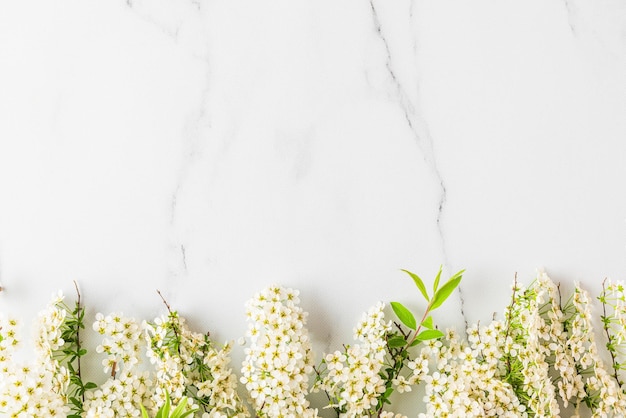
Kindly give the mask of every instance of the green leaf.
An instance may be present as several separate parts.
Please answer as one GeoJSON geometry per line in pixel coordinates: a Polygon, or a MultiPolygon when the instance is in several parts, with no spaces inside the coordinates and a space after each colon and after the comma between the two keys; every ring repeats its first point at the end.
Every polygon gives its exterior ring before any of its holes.
{"type": "Polygon", "coordinates": [[[420,277],[413,273],[407,270],[400,270],[406,273],[411,277],[422,294],[427,301],[430,301],[430,297],[429,297],[425,286],[423,282],[420,277]]]}
{"type": "Polygon", "coordinates": [[[184,413],[178,417],[174,417],[174,416],[171,418],[184,418],[188,416],[192,415],[200,409],[198,408],[196,409],[195,409],[188,411],[184,413]]]}
{"type": "Polygon", "coordinates": [[[389,347],[394,348],[402,347],[406,345],[407,341],[401,336],[395,336],[391,338],[390,338],[387,343],[388,343],[389,347]]]}
{"type": "Polygon", "coordinates": [[[187,398],[183,397],[180,402],[179,404],[174,410],[171,415],[171,418],[180,418],[180,416],[183,412],[186,406],[187,402],[187,398]]]}
{"type": "Polygon", "coordinates": [[[428,316],[421,324],[422,326],[429,329],[433,329],[434,327],[433,320],[432,316],[428,316]]]}
{"type": "Polygon", "coordinates": [[[142,414],[142,418],[150,418],[144,406],[142,405],[140,405],[141,410],[142,414]]]}
{"type": "Polygon", "coordinates": [[[158,411],[155,417],[156,418],[169,418],[169,415],[171,403],[169,394],[167,391],[165,392],[166,398],[165,403],[158,411]]]}
{"type": "Polygon", "coordinates": [[[461,270],[450,278],[434,295],[430,305],[430,310],[433,310],[439,307],[450,295],[456,288],[460,283],[464,270],[461,270]]]}
{"type": "Polygon", "coordinates": [[[455,279],[462,276],[464,274],[465,270],[463,269],[453,275],[448,281],[455,279]]]}
{"type": "Polygon", "coordinates": [[[435,329],[431,329],[433,330],[426,330],[417,335],[416,339],[420,341],[423,341],[440,338],[444,336],[444,333],[439,330],[435,329]]]}
{"type": "Polygon", "coordinates": [[[192,415],[200,409],[198,408],[187,411],[184,411],[188,401],[188,397],[183,397],[180,402],[179,404],[168,418],[184,418],[188,416],[192,415]]]}
{"type": "Polygon", "coordinates": [[[440,265],[440,267],[436,277],[435,278],[433,286],[433,292],[436,293],[438,289],[439,284],[442,271],[442,265],[440,265]]]}
{"type": "Polygon", "coordinates": [[[415,318],[411,312],[399,302],[391,302],[392,309],[396,315],[404,325],[413,330],[417,329],[416,328],[416,322],[415,318]]]}

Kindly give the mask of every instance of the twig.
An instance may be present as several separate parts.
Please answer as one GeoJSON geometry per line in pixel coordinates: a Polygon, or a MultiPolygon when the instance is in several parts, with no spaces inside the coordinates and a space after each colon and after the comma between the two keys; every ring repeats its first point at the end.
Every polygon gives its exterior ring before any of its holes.
{"type": "MultiPolygon", "coordinates": [[[[76,358],[77,362],[77,374],[80,381],[82,382],[81,365],[81,358],[80,354],[81,349],[80,332],[80,325],[82,322],[81,318],[82,314],[81,299],[81,294],[78,287],[76,280],[73,281],[77,295],[76,308],[77,323],[76,330],[76,340],[77,354],[76,358]]],[[[85,395],[83,390],[81,396],[83,404],[85,400],[85,395]]]]}
{"type": "MultiPolygon", "coordinates": [[[[180,353],[180,343],[181,339],[179,334],[178,331],[178,319],[176,319],[176,322],[172,324],[172,329],[174,333],[177,343],[177,349],[179,355],[180,353]]],[[[169,313],[170,319],[173,319],[175,316],[174,311],[173,311],[168,303],[159,290],[157,289],[156,291],[161,298],[167,309],[169,313]]]]}
{"type": "MultiPolygon", "coordinates": [[[[516,271],[514,278],[513,294],[512,295],[511,303],[507,312],[507,327],[504,340],[504,344],[506,345],[508,340],[509,332],[511,327],[512,315],[512,311],[515,301],[516,294],[517,288],[517,273],[516,271]]],[[[507,361],[506,359],[508,373],[512,372],[511,371],[511,363],[510,356],[507,356],[507,361]]]]}
{"type": "Polygon", "coordinates": [[[157,289],[156,291],[161,298],[163,302],[168,310],[168,311],[171,315],[173,312],[170,306],[159,290],[157,289]]]}
{"type": "Polygon", "coordinates": [[[605,284],[608,278],[605,278],[602,283],[602,291],[603,297],[602,301],[603,311],[603,327],[607,336],[608,340],[607,348],[611,357],[613,369],[613,375],[617,382],[617,383],[621,385],[617,370],[616,360],[615,355],[613,351],[613,339],[609,331],[608,320],[606,309],[606,291],[605,284]]]}
{"type": "MultiPolygon", "coordinates": [[[[480,321],[478,321],[476,326],[477,332],[477,336],[479,344],[480,345],[482,345],[482,340],[480,334],[480,321]]],[[[480,351],[481,355],[483,358],[484,359],[485,357],[483,348],[481,348],[480,351]]]]}
{"type": "Polygon", "coordinates": [[[410,333],[410,331],[406,333],[404,331],[398,323],[394,321],[393,323],[396,328],[398,328],[399,332],[401,333],[405,340],[409,337],[410,333]]]}
{"type": "MultiPolygon", "coordinates": [[[[321,374],[317,367],[313,366],[313,369],[316,374],[318,379],[322,380],[321,374]]],[[[329,401],[331,401],[331,398],[328,392],[324,389],[324,392],[329,401]]]]}

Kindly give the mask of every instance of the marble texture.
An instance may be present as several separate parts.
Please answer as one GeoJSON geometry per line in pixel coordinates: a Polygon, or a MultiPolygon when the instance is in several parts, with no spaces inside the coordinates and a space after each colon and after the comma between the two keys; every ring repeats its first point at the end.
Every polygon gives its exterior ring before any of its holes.
{"type": "Polygon", "coordinates": [[[31,320],[56,288],[71,294],[76,279],[92,315],[117,309],[146,319],[163,311],[156,288],[197,327],[209,329],[217,339],[238,338],[245,330],[243,302],[272,282],[300,289],[304,308],[310,312],[310,329],[319,350],[334,348],[351,338],[351,330],[361,312],[378,300],[399,300],[417,310],[424,308],[412,283],[398,271],[404,267],[430,279],[442,263],[447,275],[463,267],[467,270],[460,290],[436,318],[440,325],[462,327],[464,321],[486,320],[506,305],[514,275],[528,283],[540,266],[567,288],[577,281],[596,293],[603,278],[626,279],[626,5],[618,0],[432,1],[356,1],[69,0],[0,3],[0,255],[1,309],[31,320]]]}

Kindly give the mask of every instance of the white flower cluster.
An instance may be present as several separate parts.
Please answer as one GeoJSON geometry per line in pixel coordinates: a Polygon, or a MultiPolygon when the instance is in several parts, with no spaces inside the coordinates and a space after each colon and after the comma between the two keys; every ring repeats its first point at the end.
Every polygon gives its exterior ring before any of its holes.
{"type": "Polygon", "coordinates": [[[15,393],[12,392],[9,382],[16,373],[13,361],[13,354],[16,348],[19,344],[18,332],[19,332],[17,319],[7,318],[0,316],[0,412],[8,413],[12,412],[7,410],[8,406],[12,404],[15,393]]]}
{"type": "Polygon", "coordinates": [[[108,379],[99,389],[92,391],[86,393],[86,399],[84,404],[85,418],[107,418],[118,417],[127,418],[140,416],[140,406],[146,402],[147,393],[151,385],[148,372],[140,373],[130,368],[125,368],[114,378],[108,379]]]}
{"type": "Polygon", "coordinates": [[[226,343],[220,351],[212,348],[208,351],[203,360],[204,365],[210,370],[210,378],[201,375],[195,384],[198,390],[197,396],[206,400],[206,404],[209,405],[210,412],[202,416],[205,418],[223,418],[232,417],[243,418],[249,416],[236,391],[238,382],[237,378],[230,367],[230,357],[231,345],[226,343]]]}
{"type": "Polygon", "coordinates": [[[315,390],[324,390],[331,399],[330,407],[334,408],[341,412],[340,417],[353,418],[369,415],[376,408],[380,395],[386,391],[385,382],[379,374],[385,363],[386,351],[386,336],[390,329],[390,323],[384,321],[384,303],[378,303],[363,314],[362,319],[354,331],[354,338],[360,343],[347,347],[343,352],[339,351],[326,355],[324,360],[328,373],[320,380],[316,381],[315,390]]]}
{"type": "Polygon", "coordinates": [[[18,329],[18,321],[13,318],[6,318],[0,314],[0,372],[5,373],[7,372],[7,368],[11,364],[12,354],[19,344],[18,329]]]}
{"type": "Polygon", "coordinates": [[[382,411],[379,416],[381,418],[408,418],[404,415],[400,414],[396,414],[392,412],[384,411],[382,411]]]}
{"type": "Polygon", "coordinates": [[[62,327],[67,315],[67,311],[59,307],[64,298],[62,294],[58,293],[43,311],[39,312],[38,317],[38,322],[36,326],[35,345],[36,354],[42,358],[51,358],[54,352],[64,345],[65,342],[62,337],[62,327]]]}
{"type": "Polygon", "coordinates": [[[614,377],[610,375],[599,355],[593,332],[591,306],[589,302],[589,297],[587,292],[577,287],[574,294],[573,303],[576,313],[572,327],[572,334],[568,342],[574,356],[583,366],[590,365],[593,369],[593,375],[587,378],[585,383],[589,394],[598,398],[597,403],[592,409],[592,417],[622,417],[626,416],[626,397],[623,390],[614,377]]]}
{"type": "MultiPolygon", "coordinates": [[[[144,324],[147,343],[147,356],[156,369],[156,378],[157,382],[156,389],[152,396],[152,407],[155,413],[166,401],[166,392],[168,393],[173,403],[178,403],[185,395],[187,381],[183,372],[183,368],[186,363],[182,356],[185,352],[181,345],[179,330],[185,320],[174,314],[173,318],[163,316],[155,319],[153,324],[144,324]],[[174,336],[167,335],[175,329],[174,336]]],[[[195,404],[191,398],[188,404],[190,408],[195,404]]]]}
{"type": "Polygon", "coordinates": [[[310,342],[306,327],[306,314],[299,306],[298,291],[277,286],[272,286],[258,294],[246,303],[246,313],[249,323],[247,334],[251,342],[251,346],[245,350],[246,357],[242,365],[242,374],[241,381],[246,387],[259,417],[286,418],[317,417],[317,410],[309,408],[307,397],[309,376],[313,370],[313,360],[310,342]]]}
{"type": "Polygon", "coordinates": [[[542,316],[540,310],[549,297],[548,284],[549,280],[545,274],[540,274],[532,287],[522,293],[522,289],[516,289],[516,299],[507,313],[510,320],[508,325],[509,333],[516,344],[506,346],[511,349],[505,353],[521,361],[523,380],[522,388],[525,393],[527,408],[538,416],[558,417],[560,410],[556,395],[556,389],[552,382],[549,365],[547,359],[551,352],[549,347],[552,342],[550,336],[550,326],[542,316]]]}
{"type": "Polygon", "coordinates": [[[96,352],[106,354],[106,358],[102,362],[105,373],[109,373],[114,377],[122,368],[127,369],[131,369],[140,362],[140,354],[143,344],[141,325],[133,318],[124,317],[122,313],[115,313],[105,316],[99,312],[96,316],[96,320],[93,325],[93,329],[101,335],[105,336],[101,344],[96,347],[96,352]]]}
{"type": "Polygon", "coordinates": [[[619,281],[615,282],[609,280],[605,285],[603,295],[605,302],[612,310],[608,323],[610,332],[611,332],[617,354],[622,357],[626,356],[626,289],[623,282],[619,281]]]}
{"type": "Polygon", "coordinates": [[[58,376],[53,372],[37,365],[34,364],[20,367],[11,367],[8,373],[1,376],[0,391],[0,411],[11,417],[47,418],[52,417],[65,417],[70,411],[63,393],[58,393],[58,376]]]}
{"type": "Polygon", "coordinates": [[[428,374],[429,372],[429,364],[430,356],[428,351],[422,350],[416,358],[408,362],[407,366],[411,371],[409,376],[407,377],[400,375],[392,382],[399,393],[411,392],[413,386],[423,382],[428,374]]]}
{"type": "Polygon", "coordinates": [[[437,371],[425,376],[427,413],[419,416],[501,416],[522,417],[527,416],[558,417],[560,412],[556,390],[552,380],[557,372],[558,394],[564,405],[574,404],[577,416],[581,405],[588,404],[594,417],[626,416],[626,398],[615,377],[608,372],[598,354],[592,327],[589,296],[577,286],[571,304],[562,307],[558,288],[545,273],[541,273],[529,289],[515,288],[513,302],[507,310],[507,323],[494,321],[486,327],[472,326],[467,329],[469,344],[462,343],[452,331],[441,341],[429,341],[418,357],[423,361],[429,356],[436,364],[437,371]]]}
{"type": "MultiPolygon", "coordinates": [[[[203,415],[211,418],[234,417],[248,417],[247,412],[236,391],[237,379],[230,367],[230,344],[225,344],[219,351],[206,334],[191,332],[183,319],[173,312],[167,317],[156,318],[153,324],[145,324],[148,347],[147,355],[156,367],[156,390],[152,397],[154,411],[165,403],[165,391],[168,392],[173,402],[178,402],[191,391],[201,402],[201,406],[208,412],[203,415]]],[[[193,398],[188,398],[188,409],[192,409],[195,404],[193,398]]]]}
{"type": "MultiPolygon", "coordinates": [[[[561,299],[557,285],[553,283],[543,271],[539,276],[539,284],[548,294],[547,313],[545,314],[549,337],[547,346],[553,357],[553,367],[559,374],[560,378],[557,382],[558,392],[565,408],[571,402],[578,407],[586,395],[583,377],[579,372],[578,363],[581,359],[579,347],[575,340],[580,331],[578,325],[578,316],[574,315],[571,321],[564,314],[561,305],[561,299]]],[[[589,364],[584,356],[581,363],[583,371],[589,364]]]]}
{"type": "Polygon", "coordinates": [[[92,328],[104,337],[101,344],[96,347],[96,352],[105,354],[106,358],[102,362],[105,373],[110,373],[110,378],[98,389],[87,392],[85,402],[83,407],[87,418],[116,417],[135,417],[140,415],[140,405],[145,404],[148,391],[151,384],[148,372],[140,373],[136,367],[140,362],[140,355],[142,347],[141,326],[134,318],[126,317],[119,313],[112,313],[106,316],[98,312],[92,328]]]}
{"type": "Polygon", "coordinates": [[[54,352],[62,347],[64,342],[61,336],[63,323],[67,312],[59,306],[63,298],[60,293],[52,301],[45,310],[39,313],[36,328],[35,360],[29,364],[20,365],[13,361],[11,356],[12,348],[17,345],[16,332],[17,322],[13,320],[0,322],[0,355],[1,359],[0,363],[2,368],[0,378],[0,411],[11,417],[64,417],[71,411],[67,405],[66,393],[69,382],[69,373],[53,356],[54,352]]]}
{"type": "Polygon", "coordinates": [[[438,340],[429,340],[421,350],[420,359],[430,358],[436,364],[436,371],[425,376],[426,383],[424,400],[428,412],[419,414],[420,417],[527,417],[526,408],[520,402],[511,386],[499,378],[499,361],[502,355],[501,349],[504,340],[503,325],[495,320],[489,326],[479,327],[475,325],[468,329],[469,344],[460,340],[457,334],[451,330],[446,332],[445,344],[438,340]]]}

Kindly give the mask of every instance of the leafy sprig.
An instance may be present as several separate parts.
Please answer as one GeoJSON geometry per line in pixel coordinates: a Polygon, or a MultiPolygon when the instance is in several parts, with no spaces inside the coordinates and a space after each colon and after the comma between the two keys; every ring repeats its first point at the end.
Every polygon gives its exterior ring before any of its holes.
{"type": "Polygon", "coordinates": [[[400,345],[400,339],[396,338],[392,344],[402,347],[402,345],[415,346],[420,342],[443,337],[443,333],[434,327],[431,312],[440,307],[458,286],[460,283],[464,270],[462,270],[453,275],[440,289],[439,287],[440,279],[442,272],[441,266],[433,282],[433,294],[432,299],[428,293],[426,287],[422,279],[417,275],[407,270],[402,270],[411,277],[428,304],[418,325],[414,315],[409,309],[399,302],[391,302],[392,309],[400,321],[411,330],[408,334],[399,336],[404,342],[400,345]]]}
{"type": "Polygon", "coordinates": [[[160,384],[165,386],[165,391],[168,397],[172,397],[182,403],[183,399],[188,406],[198,407],[204,412],[218,411],[231,416],[240,416],[245,415],[245,409],[235,391],[236,379],[228,365],[230,359],[229,354],[231,346],[228,342],[220,347],[213,342],[209,332],[203,333],[192,332],[185,323],[185,319],[179,315],[177,311],[174,311],[158,289],[157,291],[168,311],[167,318],[159,318],[153,323],[147,323],[147,333],[149,352],[161,361],[167,363],[171,359],[177,359],[173,362],[181,365],[180,370],[172,370],[173,374],[166,373],[159,376],[160,384]]]}
{"type": "Polygon", "coordinates": [[[69,373],[69,385],[67,391],[67,395],[71,409],[71,414],[66,418],[80,418],[84,412],[83,406],[85,399],[85,393],[89,390],[95,389],[98,386],[92,382],[83,382],[81,364],[81,358],[87,354],[87,350],[82,345],[80,331],[85,328],[84,324],[85,310],[81,303],[81,295],[76,282],[74,282],[77,298],[72,309],[62,301],[57,304],[57,308],[64,309],[67,313],[66,317],[61,327],[61,337],[64,341],[63,345],[53,353],[53,357],[66,367],[69,373]]]}
{"type": "Polygon", "coordinates": [[[624,383],[620,376],[620,370],[626,370],[626,360],[621,361],[626,353],[625,340],[624,342],[625,333],[624,326],[626,322],[624,316],[624,306],[626,303],[626,290],[623,284],[619,283],[616,284],[612,283],[607,284],[606,278],[602,283],[602,292],[598,299],[602,305],[602,313],[601,318],[603,329],[607,338],[606,348],[610,354],[613,372],[613,376],[621,387],[624,383]],[[606,310],[609,306],[610,311],[606,310]]]}
{"type": "MultiPolygon", "coordinates": [[[[171,407],[172,408],[171,401],[168,391],[165,392],[166,400],[164,404],[157,412],[154,418],[184,418],[188,416],[193,416],[199,409],[199,408],[188,410],[186,410],[188,399],[187,397],[183,397],[177,406],[170,412],[171,407]]],[[[140,405],[142,414],[142,418],[150,418],[144,406],[140,405]]]]}
{"type": "Polygon", "coordinates": [[[395,331],[389,332],[387,340],[387,346],[389,361],[387,367],[380,373],[385,382],[385,392],[380,396],[377,407],[378,415],[382,412],[385,405],[390,403],[389,399],[394,391],[394,381],[399,377],[411,358],[409,349],[418,345],[423,342],[444,337],[444,333],[435,326],[431,313],[443,304],[460,284],[464,270],[461,270],[450,277],[443,285],[439,288],[442,272],[441,265],[433,283],[432,291],[434,296],[430,297],[423,280],[418,275],[407,270],[403,270],[413,281],[427,303],[427,306],[418,324],[414,314],[400,302],[391,302],[392,309],[401,323],[394,322],[395,331]],[[408,328],[408,331],[403,329],[401,324],[408,328]]]}

